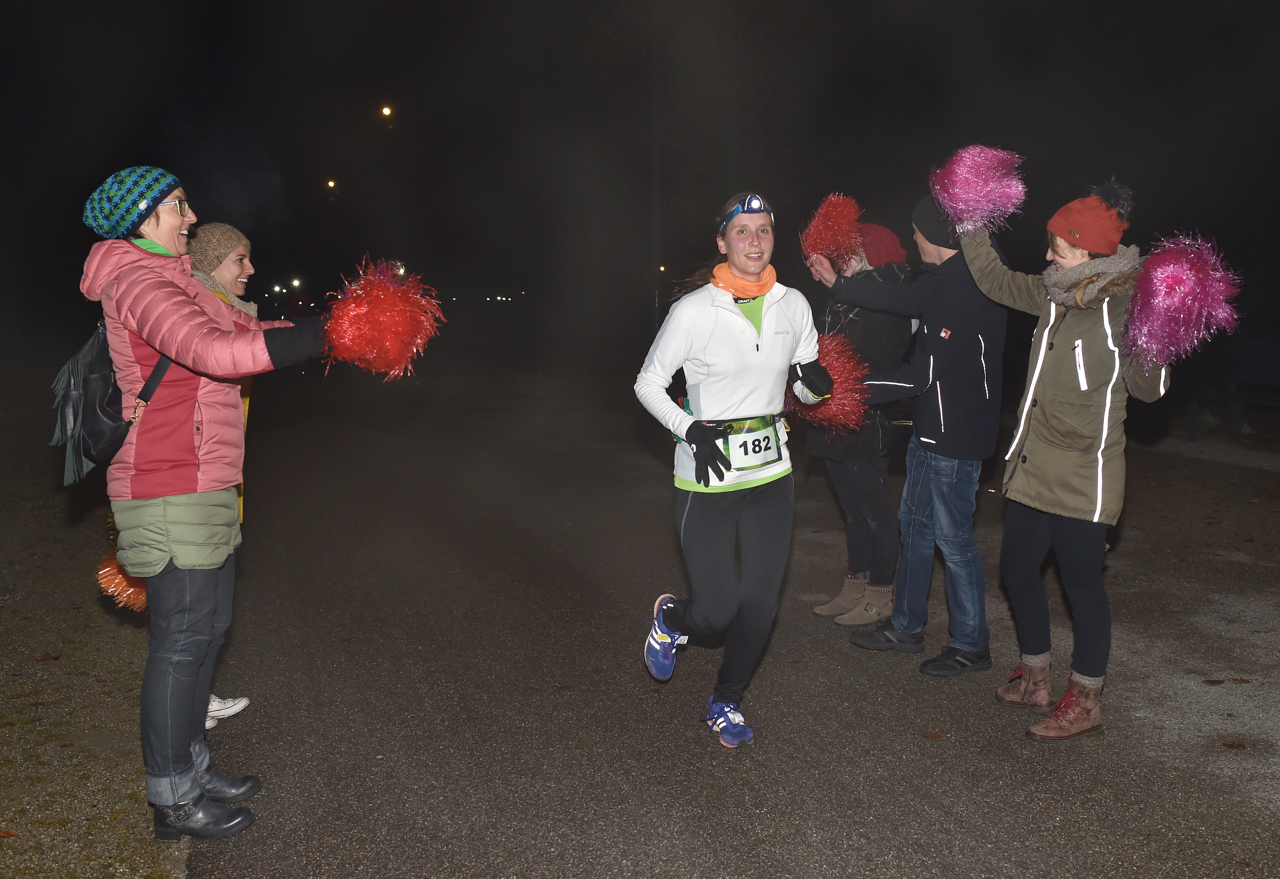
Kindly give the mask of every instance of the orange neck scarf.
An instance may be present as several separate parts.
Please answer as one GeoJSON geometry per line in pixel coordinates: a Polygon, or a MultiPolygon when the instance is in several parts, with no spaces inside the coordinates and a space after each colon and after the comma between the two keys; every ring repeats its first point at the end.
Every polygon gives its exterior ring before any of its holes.
{"type": "Polygon", "coordinates": [[[767,266],[761,276],[761,281],[753,282],[735,275],[730,268],[727,263],[719,263],[714,268],[711,283],[716,287],[726,291],[740,299],[753,299],[763,295],[773,288],[776,283],[776,273],[772,265],[767,266]]]}

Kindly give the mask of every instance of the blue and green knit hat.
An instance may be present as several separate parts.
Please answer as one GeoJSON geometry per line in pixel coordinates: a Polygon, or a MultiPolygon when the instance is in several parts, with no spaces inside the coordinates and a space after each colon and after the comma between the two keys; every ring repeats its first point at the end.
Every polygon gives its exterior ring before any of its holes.
{"type": "Polygon", "coordinates": [[[115,173],[96,189],[86,202],[83,217],[84,223],[100,236],[111,239],[124,238],[135,232],[166,196],[182,186],[176,175],[159,168],[150,166],[136,166],[115,173]]]}

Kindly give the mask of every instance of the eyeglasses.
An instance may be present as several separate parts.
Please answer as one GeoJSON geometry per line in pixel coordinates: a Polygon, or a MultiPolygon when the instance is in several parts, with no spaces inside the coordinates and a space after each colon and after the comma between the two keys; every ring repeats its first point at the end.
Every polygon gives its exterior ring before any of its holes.
{"type": "Polygon", "coordinates": [[[189,212],[189,203],[184,199],[179,198],[175,200],[160,203],[156,205],[157,208],[163,206],[176,205],[180,217],[186,217],[189,212]]]}
{"type": "Polygon", "coordinates": [[[733,209],[721,225],[718,234],[722,235],[729,224],[737,215],[744,213],[767,213],[772,223],[774,218],[772,212],[766,208],[762,198],[756,194],[751,194],[739,202],[733,209]]]}

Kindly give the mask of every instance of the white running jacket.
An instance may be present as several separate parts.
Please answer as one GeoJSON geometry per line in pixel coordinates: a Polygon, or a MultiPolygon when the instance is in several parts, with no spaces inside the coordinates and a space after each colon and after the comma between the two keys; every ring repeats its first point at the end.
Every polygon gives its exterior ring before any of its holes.
{"type": "MultiPolygon", "coordinates": [[[[760,333],[742,312],[729,293],[709,284],[682,297],[672,307],[650,349],[633,388],[642,405],[672,433],[682,438],[695,420],[714,421],[739,420],[782,413],[789,366],[818,359],[817,335],[808,301],[799,291],[777,283],[764,297],[760,333]],[[683,368],[691,414],[680,408],[667,393],[675,371],[683,368]]],[[[744,471],[727,470],[722,483],[712,474],[709,489],[695,482],[694,457],[686,442],[677,443],[675,454],[675,484],[681,488],[698,491],[721,491],[748,488],[786,475],[791,469],[784,425],[779,421],[777,428],[781,457],[776,462],[744,471]]],[[[811,404],[819,401],[798,381],[793,388],[801,402],[811,404]]]]}

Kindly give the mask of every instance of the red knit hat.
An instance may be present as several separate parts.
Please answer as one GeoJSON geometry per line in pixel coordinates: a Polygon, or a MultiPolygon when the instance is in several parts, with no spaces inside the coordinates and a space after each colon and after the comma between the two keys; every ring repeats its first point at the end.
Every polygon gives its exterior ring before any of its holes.
{"type": "Polygon", "coordinates": [[[1110,207],[1097,195],[1074,200],[1061,208],[1051,217],[1047,224],[1048,231],[1069,243],[1095,254],[1112,255],[1117,252],[1123,231],[1129,227],[1129,222],[1120,220],[1117,211],[1110,207]]]}
{"type": "Polygon", "coordinates": [[[890,230],[882,225],[863,222],[860,226],[863,253],[871,269],[890,263],[905,263],[907,255],[898,237],[890,230]]]}

